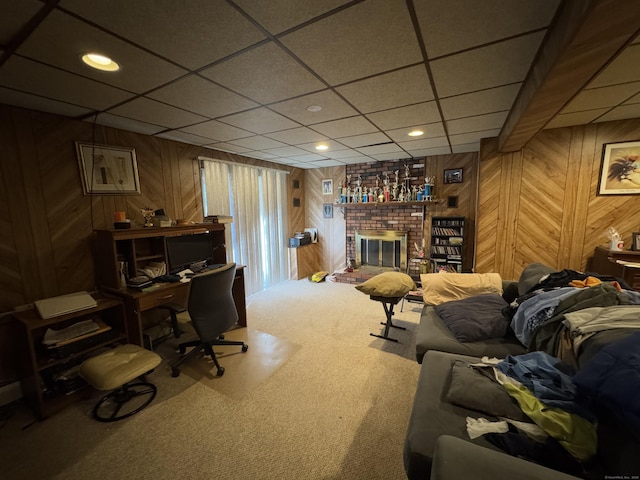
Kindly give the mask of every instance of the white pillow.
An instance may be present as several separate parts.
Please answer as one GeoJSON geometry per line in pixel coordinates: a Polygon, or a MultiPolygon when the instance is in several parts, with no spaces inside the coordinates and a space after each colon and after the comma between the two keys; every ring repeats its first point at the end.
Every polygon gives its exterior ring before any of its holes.
{"type": "Polygon", "coordinates": [[[431,305],[438,305],[453,300],[458,300],[480,294],[495,293],[502,295],[503,291],[502,286],[502,280],[500,274],[496,273],[477,274],[475,273],[443,273],[438,273],[420,274],[424,303],[431,305]]]}

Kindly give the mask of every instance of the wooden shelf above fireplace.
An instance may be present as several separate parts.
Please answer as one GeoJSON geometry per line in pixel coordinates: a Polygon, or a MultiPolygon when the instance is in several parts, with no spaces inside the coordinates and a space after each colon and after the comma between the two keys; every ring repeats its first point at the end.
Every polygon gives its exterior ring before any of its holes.
{"type": "Polygon", "coordinates": [[[430,201],[417,201],[401,202],[397,201],[385,202],[348,203],[344,203],[335,204],[334,207],[347,208],[380,208],[403,207],[421,207],[431,205],[435,205],[439,204],[444,203],[444,200],[438,199],[430,201]]]}

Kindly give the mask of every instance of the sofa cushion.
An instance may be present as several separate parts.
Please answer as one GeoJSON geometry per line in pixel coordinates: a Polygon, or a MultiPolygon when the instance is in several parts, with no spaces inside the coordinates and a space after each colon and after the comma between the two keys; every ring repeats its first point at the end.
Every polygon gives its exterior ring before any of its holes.
{"type": "Polygon", "coordinates": [[[518,292],[520,296],[524,295],[534,288],[539,283],[542,278],[551,273],[556,271],[556,269],[540,263],[532,263],[526,266],[521,275],[518,282],[518,292]]]}
{"type": "Polygon", "coordinates": [[[445,397],[449,402],[472,410],[496,417],[504,417],[519,421],[530,422],[529,418],[525,415],[517,403],[507,392],[504,387],[493,379],[472,367],[466,362],[456,361],[452,367],[450,387],[445,397]]]}
{"type": "Polygon", "coordinates": [[[362,283],[355,286],[356,289],[371,296],[394,298],[402,297],[412,290],[417,289],[414,280],[407,274],[400,272],[383,272],[362,283]]]}
{"type": "Polygon", "coordinates": [[[459,342],[465,342],[504,337],[509,325],[509,319],[503,316],[502,309],[509,306],[502,296],[496,293],[489,293],[444,303],[434,307],[436,312],[451,331],[459,342]]]}
{"type": "MultiPolygon", "coordinates": [[[[461,438],[469,439],[466,429],[466,416],[490,418],[475,411],[451,404],[446,400],[445,396],[450,384],[452,366],[457,359],[468,362],[478,362],[479,358],[434,351],[426,353],[420,372],[413,405],[405,440],[404,451],[404,460],[405,472],[410,480],[424,479],[428,478],[434,453],[436,442],[441,435],[451,435],[461,438]]],[[[482,436],[469,441],[494,450],[498,449],[482,436]]]]}
{"type": "Polygon", "coordinates": [[[433,306],[425,305],[422,311],[419,324],[416,330],[416,359],[420,364],[426,352],[430,350],[436,350],[464,355],[469,355],[481,357],[485,356],[503,358],[509,355],[518,355],[526,352],[526,348],[520,343],[510,331],[502,338],[495,338],[463,343],[457,340],[451,331],[443,322],[436,312],[433,306]]]}
{"type": "Polygon", "coordinates": [[[507,454],[487,449],[465,440],[448,435],[444,435],[438,439],[435,449],[433,464],[431,470],[431,480],[457,480],[461,479],[492,480],[499,478],[518,480],[577,480],[578,478],[507,454]]]}
{"type": "Polygon", "coordinates": [[[480,294],[493,293],[502,294],[502,279],[498,273],[475,274],[473,273],[431,273],[420,275],[424,300],[425,304],[436,305],[450,301],[466,298],[480,294]]]}

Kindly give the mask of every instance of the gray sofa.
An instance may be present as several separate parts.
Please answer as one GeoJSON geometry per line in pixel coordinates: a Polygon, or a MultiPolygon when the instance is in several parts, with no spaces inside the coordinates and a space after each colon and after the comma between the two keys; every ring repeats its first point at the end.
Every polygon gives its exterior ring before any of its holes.
{"type": "MultiPolygon", "coordinates": [[[[466,417],[496,419],[482,413],[452,404],[447,399],[451,378],[452,367],[455,361],[476,362],[483,356],[502,358],[525,353],[526,349],[511,332],[504,337],[472,342],[459,342],[435,311],[433,306],[424,306],[416,336],[416,355],[418,362],[422,364],[404,446],[404,465],[409,480],[426,479],[454,480],[458,478],[529,478],[564,479],[573,477],[555,470],[538,470],[538,465],[505,454],[482,436],[471,441],[466,431],[466,417]],[[516,471],[519,467],[523,474],[519,476],[505,475],[504,471],[516,471]],[[455,437],[460,441],[440,439],[444,436],[455,437]],[[536,476],[538,471],[544,472],[544,476],[536,476]]],[[[592,478],[618,474],[640,473],[640,463],[632,450],[640,447],[640,443],[632,436],[616,434],[622,427],[613,416],[598,426],[599,446],[597,457],[588,470],[596,472],[592,478]]],[[[555,270],[540,264],[532,264],[526,268],[518,282],[506,282],[504,297],[508,302],[525,293],[540,280],[542,276],[555,270]]]]}

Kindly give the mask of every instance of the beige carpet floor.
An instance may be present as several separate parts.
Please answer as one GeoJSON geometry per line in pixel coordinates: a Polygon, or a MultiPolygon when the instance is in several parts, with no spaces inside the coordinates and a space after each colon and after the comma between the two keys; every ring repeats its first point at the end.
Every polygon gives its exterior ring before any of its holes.
{"type": "MultiPolygon", "coordinates": [[[[245,336],[250,350],[241,354],[231,346],[220,349],[220,361],[226,370],[224,377],[215,377],[215,368],[203,358],[183,367],[181,376],[172,379],[166,360],[148,378],[158,386],[158,396],[148,408],[127,420],[106,425],[93,420],[89,414],[98,394],[38,423],[27,410],[20,405],[0,429],[0,476],[5,480],[34,478],[45,479],[173,479],[177,478],[274,479],[405,479],[401,453],[419,370],[414,353],[414,334],[422,305],[406,303],[402,313],[398,305],[395,323],[407,327],[407,331],[392,330],[392,335],[401,341],[396,344],[368,335],[382,330],[383,306],[346,283],[313,283],[305,280],[287,282],[248,298],[248,328],[229,332],[228,337],[245,336]]],[[[163,344],[157,350],[168,357],[175,354],[163,344]]]]}

